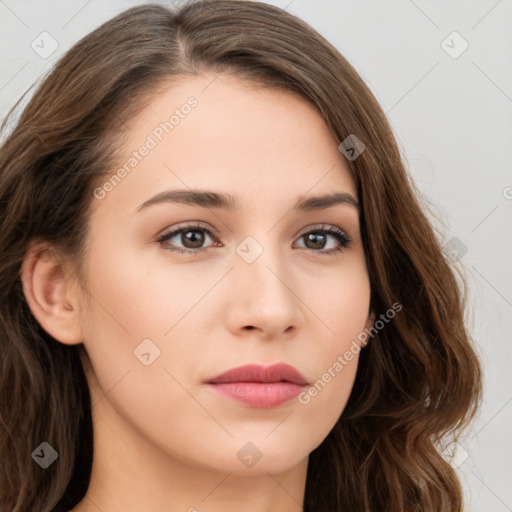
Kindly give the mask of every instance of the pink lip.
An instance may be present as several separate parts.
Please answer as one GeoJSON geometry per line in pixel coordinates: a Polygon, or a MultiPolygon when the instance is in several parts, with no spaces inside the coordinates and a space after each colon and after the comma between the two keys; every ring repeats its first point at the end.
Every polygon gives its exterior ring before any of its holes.
{"type": "Polygon", "coordinates": [[[282,363],[269,366],[253,365],[246,365],[231,369],[207,381],[208,386],[221,394],[251,407],[264,408],[271,408],[287,402],[295,398],[308,383],[304,376],[292,366],[282,363]]]}

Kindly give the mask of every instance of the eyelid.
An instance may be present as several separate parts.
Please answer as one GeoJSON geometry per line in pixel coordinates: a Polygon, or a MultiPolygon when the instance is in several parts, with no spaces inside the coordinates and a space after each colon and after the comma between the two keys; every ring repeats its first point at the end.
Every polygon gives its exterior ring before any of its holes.
{"type": "Polygon", "coordinates": [[[158,240],[171,234],[184,229],[191,229],[189,230],[198,229],[204,230],[219,238],[221,234],[216,229],[209,225],[201,221],[186,221],[177,225],[167,229],[167,228],[160,234],[155,237],[158,240]]]}

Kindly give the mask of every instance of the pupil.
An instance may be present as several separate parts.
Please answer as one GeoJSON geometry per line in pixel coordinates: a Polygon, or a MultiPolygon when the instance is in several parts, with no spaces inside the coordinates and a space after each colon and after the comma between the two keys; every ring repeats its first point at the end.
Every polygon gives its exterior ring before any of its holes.
{"type": "MultiPolygon", "coordinates": [[[[191,248],[199,248],[204,242],[204,234],[200,231],[188,231],[181,234],[185,235],[185,239],[188,243],[184,243],[185,246],[191,248]],[[188,242],[192,242],[192,245],[189,245],[188,242]],[[196,235],[199,234],[199,236],[196,235]]],[[[184,242],[184,240],[181,241],[184,242]]]]}
{"type": "Polygon", "coordinates": [[[325,235],[321,234],[310,233],[308,236],[308,241],[312,241],[315,246],[312,248],[318,248],[322,249],[324,245],[325,239],[321,237],[325,237],[325,235]],[[319,243],[318,240],[321,239],[319,243]]]}

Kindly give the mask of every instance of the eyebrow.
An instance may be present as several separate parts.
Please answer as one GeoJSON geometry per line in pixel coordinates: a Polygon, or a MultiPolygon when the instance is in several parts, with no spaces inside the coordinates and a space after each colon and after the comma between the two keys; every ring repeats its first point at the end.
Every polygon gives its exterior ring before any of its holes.
{"type": "MultiPolygon", "coordinates": [[[[236,198],[230,194],[219,193],[211,191],[201,190],[191,190],[180,189],[176,190],[169,190],[159,193],[138,206],[135,210],[138,212],[150,206],[163,203],[176,203],[197,206],[206,208],[223,209],[233,211],[238,209],[236,198]]],[[[359,203],[351,194],[343,192],[337,192],[329,194],[300,198],[292,209],[296,211],[314,211],[326,209],[335,205],[346,204],[351,206],[358,210],[360,209],[359,203]]]]}

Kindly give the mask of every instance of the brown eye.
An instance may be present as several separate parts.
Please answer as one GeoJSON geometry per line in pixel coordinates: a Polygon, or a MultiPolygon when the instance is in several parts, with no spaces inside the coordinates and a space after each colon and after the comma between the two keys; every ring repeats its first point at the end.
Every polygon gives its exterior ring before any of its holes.
{"type": "Polygon", "coordinates": [[[334,226],[322,226],[321,228],[312,230],[302,235],[299,240],[305,240],[305,248],[317,253],[327,255],[339,252],[349,247],[352,240],[341,230],[334,226]],[[326,249],[326,246],[329,242],[329,238],[333,238],[337,241],[338,245],[335,245],[326,249]]]}
{"type": "Polygon", "coordinates": [[[326,235],[318,232],[310,233],[303,235],[306,241],[306,246],[311,249],[323,249],[326,243],[326,235]]]}
{"type": "Polygon", "coordinates": [[[215,239],[211,231],[203,227],[197,226],[185,226],[165,234],[157,240],[165,249],[184,253],[193,254],[206,251],[206,248],[202,247],[206,242],[209,236],[213,241],[215,239]]]}
{"type": "Polygon", "coordinates": [[[196,249],[201,247],[204,242],[205,238],[204,233],[200,230],[189,230],[185,231],[181,231],[181,241],[186,248],[196,249]]]}
{"type": "MultiPolygon", "coordinates": [[[[210,230],[201,226],[192,225],[182,227],[165,234],[157,240],[167,250],[176,251],[191,255],[206,251],[208,247],[202,247],[206,242],[208,237],[217,242],[214,236],[210,230]]],[[[305,241],[305,248],[315,253],[323,255],[330,255],[337,253],[350,246],[351,240],[342,230],[334,226],[322,226],[303,234],[299,239],[305,241]],[[327,247],[331,238],[338,242],[332,247],[327,247]]]]}

